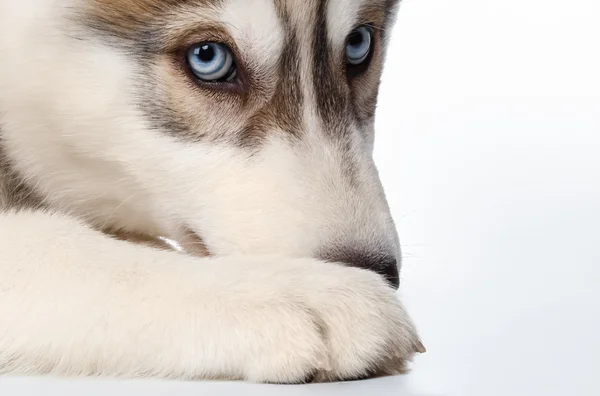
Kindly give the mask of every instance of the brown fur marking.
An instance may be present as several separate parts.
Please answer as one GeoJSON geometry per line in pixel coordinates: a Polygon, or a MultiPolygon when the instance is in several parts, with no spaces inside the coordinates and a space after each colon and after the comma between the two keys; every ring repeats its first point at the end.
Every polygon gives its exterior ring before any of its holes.
{"type": "Polygon", "coordinates": [[[2,139],[2,131],[0,127],[0,211],[11,209],[22,209],[26,208],[31,209],[41,208],[42,204],[41,200],[33,190],[27,186],[23,180],[14,169],[4,149],[2,139]]]}

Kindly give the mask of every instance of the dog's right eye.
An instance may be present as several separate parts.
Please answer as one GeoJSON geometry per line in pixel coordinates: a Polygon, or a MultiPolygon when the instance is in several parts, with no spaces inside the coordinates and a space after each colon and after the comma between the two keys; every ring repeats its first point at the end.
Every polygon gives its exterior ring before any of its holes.
{"type": "Polygon", "coordinates": [[[197,78],[205,82],[233,82],[237,75],[237,68],[233,58],[232,52],[224,44],[207,42],[193,45],[187,52],[187,62],[190,69],[197,78]]]}

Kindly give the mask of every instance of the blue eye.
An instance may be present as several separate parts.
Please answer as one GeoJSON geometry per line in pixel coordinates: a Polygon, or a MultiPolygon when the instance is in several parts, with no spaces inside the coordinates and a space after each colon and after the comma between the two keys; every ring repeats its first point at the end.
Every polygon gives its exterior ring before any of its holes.
{"type": "Polygon", "coordinates": [[[365,26],[361,26],[353,31],[348,38],[346,50],[347,61],[352,65],[359,65],[366,61],[369,56],[371,51],[372,39],[373,34],[371,29],[365,26]]]}
{"type": "Polygon", "coordinates": [[[225,45],[217,43],[202,43],[192,46],[187,53],[187,60],[190,68],[194,75],[200,79],[207,82],[214,82],[225,81],[230,82],[234,80],[237,74],[235,65],[231,51],[225,45]]]}

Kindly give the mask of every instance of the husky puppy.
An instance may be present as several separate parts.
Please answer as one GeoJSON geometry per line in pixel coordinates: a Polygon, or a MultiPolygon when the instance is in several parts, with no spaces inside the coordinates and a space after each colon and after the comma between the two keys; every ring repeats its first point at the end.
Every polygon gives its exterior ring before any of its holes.
{"type": "Polygon", "coordinates": [[[401,372],[416,352],[424,351],[413,325],[398,298],[400,250],[397,235],[372,157],[375,109],[384,54],[399,0],[0,0],[0,373],[249,380],[258,382],[297,383],[312,379],[330,381],[401,372]],[[176,241],[190,255],[133,242],[161,237],[176,241]]]}

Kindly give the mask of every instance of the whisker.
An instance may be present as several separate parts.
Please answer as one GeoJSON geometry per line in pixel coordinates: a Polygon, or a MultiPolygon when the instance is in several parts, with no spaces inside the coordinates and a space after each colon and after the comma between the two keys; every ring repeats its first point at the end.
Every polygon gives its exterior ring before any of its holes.
{"type": "Polygon", "coordinates": [[[119,205],[117,205],[105,221],[101,228],[101,229],[105,229],[106,226],[113,216],[122,206],[133,198],[139,194],[136,192],[127,198],[122,201],[119,205]]]}

